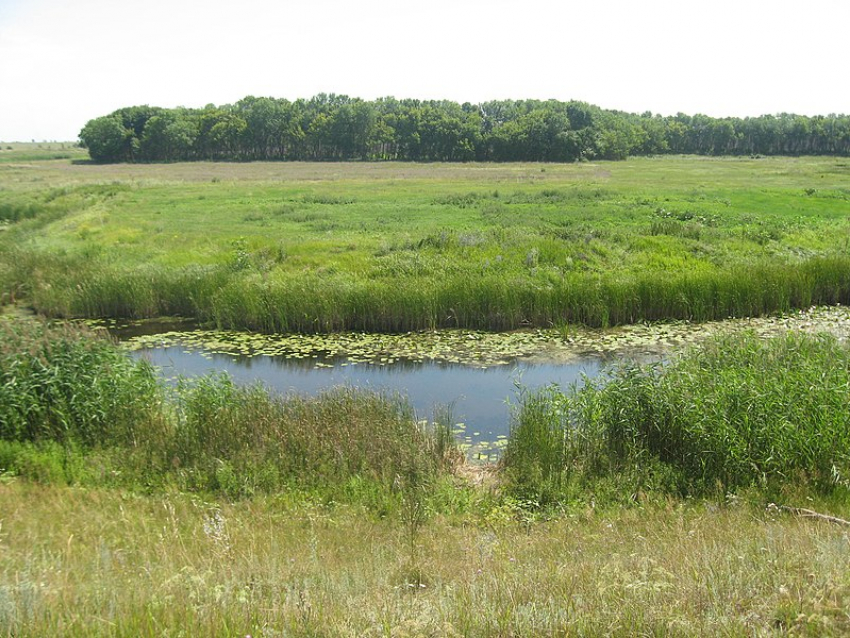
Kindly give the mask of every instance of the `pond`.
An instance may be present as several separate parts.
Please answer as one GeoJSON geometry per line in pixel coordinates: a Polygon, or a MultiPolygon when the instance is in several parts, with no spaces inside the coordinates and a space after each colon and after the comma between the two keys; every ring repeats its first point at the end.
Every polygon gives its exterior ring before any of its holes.
{"type": "Polygon", "coordinates": [[[473,458],[488,458],[497,454],[509,434],[511,404],[516,404],[523,389],[532,389],[554,383],[564,388],[598,374],[606,364],[624,360],[658,360],[671,356],[682,347],[718,333],[749,329],[766,336],[787,330],[826,331],[845,339],[850,333],[850,313],[845,307],[817,308],[778,317],[730,320],[703,324],[678,323],[629,326],[603,332],[575,328],[494,333],[453,330],[393,335],[347,333],[332,335],[270,335],[197,329],[193,324],[177,321],[104,324],[136,356],[147,360],[160,369],[166,378],[191,377],[217,372],[228,372],[237,383],[261,383],[273,391],[314,394],[338,386],[348,386],[405,395],[420,419],[432,419],[436,411],[449,405],[458,440],[473,458]]]}
{"type": "Polygon", "coordinates": [[[237,383],[261,383],[274,391],[314,394],[338,386],[347,386],[400,394],[406,397],[419,418],[432,418],[440,406],[448,406],[458,441],[474,456],[484,458],[494,455],[507,437],[510,420],[510,403],[517,403],[519,387],[534,388],[553,383],[566,387],[587,375],[597,375],[603,360],[600,356],[567,363],[535,363],[518,360],[506,364],[483,367],[437,361],[417,361],[397,360],[390,364],[352,363],[344,357],[329,358],[320,356],[308,360],[268,355],[254,356],[206,353],[201,350],[187,350],[181,346],[146,348],[135,353],[160,368],[167,377],[180,375],[188,377],[221,371],[228,372],[237,383]]]}

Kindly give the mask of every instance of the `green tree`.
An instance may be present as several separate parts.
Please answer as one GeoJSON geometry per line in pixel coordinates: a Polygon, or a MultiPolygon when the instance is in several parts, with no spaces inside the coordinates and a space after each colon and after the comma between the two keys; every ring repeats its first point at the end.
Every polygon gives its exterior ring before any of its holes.
{"type": "Polygon", "coordinates": [[[155,115],[148,120],[143,133],[140,146],[141,156],[148,161],[173,161],[188,160],[192,158],[195,143],[198,137],[198,128],[197,121],[187,112],[183,113],[168,111],[159,115],[155,115]]]}
{"type": "Polygon", "coordinates": [[[82,129],[79,136],[82,143],[88,150],[92,160],[96,162],[121,162],[130,161],[133,156],[133,144],[135,139],[132,130],[127,130],[119,117],[113,114],[91,120],[82,129]]]}

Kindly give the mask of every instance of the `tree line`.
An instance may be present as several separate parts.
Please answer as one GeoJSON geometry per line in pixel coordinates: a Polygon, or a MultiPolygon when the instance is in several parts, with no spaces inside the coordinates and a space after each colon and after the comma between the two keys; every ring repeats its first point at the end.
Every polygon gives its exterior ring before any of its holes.
{"type": "Polygon", "coordinates": [[[87,122],[79,137],[95,162],[158,162],[208,160],[240,161],[279,160],[337,161],[342,160],[467,161],[518,161],[567,162],[595,159],[624,159],[631,155],[678,153],[709,155],[850,155],[850,115],[805,116],[786,114],[741,118],[714,118],[703,115],[664,116],[608,110],[580,101],[500,100],[476,104],[445,101],[385,98],[369,101],[336,94],[320,94],[310,99],[290,100],[249,96],[231,105],[170,109],[148,106],[125,107],[87,122]]]}

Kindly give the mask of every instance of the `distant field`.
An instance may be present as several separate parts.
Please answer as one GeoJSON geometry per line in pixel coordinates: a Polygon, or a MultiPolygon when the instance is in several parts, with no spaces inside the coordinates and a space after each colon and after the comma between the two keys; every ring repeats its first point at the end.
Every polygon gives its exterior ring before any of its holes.
{"type": "Polygon", "coordinates": [[[498,329],[578,323],[605,325],[664,319],[708,319],[757,314],[820,303],[850,302],[850,161],[833,158],[774,158],[752,159],[672,157],[578,164],[212,163],[101,166],[31,158],[25,163],[0,160],[0,218],[6,225],[0,236],[0,291],[3,301],[21,300],[53,316],[124,316],[189,315],[225,326],[273,331],[398,330],[451,326],[498,329]]]}
{"type": "Polygon", "coordinates": [[[88,152],[73,142],[14,143],[0,142],[0,163],[11,162],[19,162],[68,159],[77,160],[88,160],[88,152]]]}

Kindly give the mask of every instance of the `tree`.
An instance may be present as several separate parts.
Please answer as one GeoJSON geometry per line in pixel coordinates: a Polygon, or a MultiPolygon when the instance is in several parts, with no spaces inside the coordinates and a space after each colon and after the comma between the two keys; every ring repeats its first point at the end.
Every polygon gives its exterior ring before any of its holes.
{"type": "Polygon", "coordinates": [[[92,161],[105,163],[130,161],[133,156],[135,138],[132,130],[128,130],[116,114],[90,120],[81,131],[79,136],[82,143],[89,151],[92,161]]]}
{"type": "Polygon", "coordinates": [[[182,113],[167,111],[161,114],[153,116],[148,120],[143,133],[140,146],[141,156],[148,161],[175,161],[191,159],[196,141],[198,137],[198,128],[197,123],[188,112],[182,113]]]}
{"type": "Polygon", "coordinates": [[[702,114],[664,117],[647,112],[640,115],[605,109],[579,101],[501,100],[479,104],[387,98],[371,101],[333,94],[320,94],[310,99],[288,100],[249,96],[230,106],[209,105],[199,110],[134,106],[120,109],[107,116],[91,120],[79,135],[95,161],[168,161],[194,159],[257,160],[311,159],[316,160],[390,159],[414,161],[465,161],[474,160],[564,162],[595,158],[617,160],[634,154],[679,153],[712,154],[850,154],[850,117],[843,115],[808,117],[791,114],[769,115],[753,118],[713,118],[702,114]]]}

